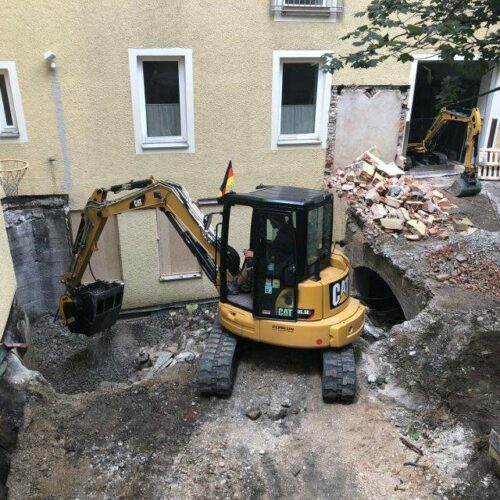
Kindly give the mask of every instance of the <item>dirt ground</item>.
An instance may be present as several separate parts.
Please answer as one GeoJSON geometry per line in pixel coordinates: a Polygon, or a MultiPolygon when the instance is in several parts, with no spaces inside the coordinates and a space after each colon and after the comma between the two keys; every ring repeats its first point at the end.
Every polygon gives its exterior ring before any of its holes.
{"type": "MultiPolygon", "coordinates": [[[[423,272],[431,252],[425,243],[415,252],[387,237],[382,248],[407,279],[426,290],[430,298],[424,310],[413,319],[394,326],[380,323],[380,314],[372,310],[367,331],[356,345],[359,393],[353,405],[325,404],[320,397],[320,352],[292,350],[246,342],[240,344],[239,366],[233,395],[230,399],[202,398],[196,390],[196,365],[216,313],[216,304],[165,311],[140,318],[119,321],[110,331],[91,338],[71,334],[47,316],[34,325],[29,367],[44,375],[46,382],[32,381],[8,481],[11,499],[40,498],[246,498],[264,499],[287,498],[353,499],[392,498],[499,498],[500,484],[487,459],[487,433],[500,419],[499,327],[498,298],[484,290],[465,289],[462,283],[442,283],[435,278],[444,262],[435,261],[438,271],[423,272]]],[[[459,238],[448,241],[471,262],[497,248],[494,203],[482,195],[468,215],[484,232],[478,232],[470,244],[459,238]]]]}

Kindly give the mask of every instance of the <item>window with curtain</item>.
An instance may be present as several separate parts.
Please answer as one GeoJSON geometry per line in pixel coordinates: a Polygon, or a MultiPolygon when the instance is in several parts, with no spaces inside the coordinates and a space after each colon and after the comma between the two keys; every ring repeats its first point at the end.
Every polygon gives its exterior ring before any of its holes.
{"type": "Polygon", "coordinates": [[[145,98],[147,130],[147,137],[158,137],[181,136],[180,88],[179,81],[179,61],[143,61],[143,71],[145,98]]]}
{"type": "Polygon", "coordinates": [[[283,63],[282,76],[281,128],[280,134],[307,134],[315,132],[316,107],[317,97],[319,64],[303,63],[283,63]]]}

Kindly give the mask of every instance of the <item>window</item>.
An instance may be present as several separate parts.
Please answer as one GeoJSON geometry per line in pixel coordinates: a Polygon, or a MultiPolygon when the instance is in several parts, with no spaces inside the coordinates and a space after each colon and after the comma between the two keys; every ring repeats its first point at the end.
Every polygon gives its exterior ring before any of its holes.
{"type": "Polygon", "coordinates": [[[27,137],[21,99],[18,83],[16,69],[14,61],[0,61],[0,142],[27,142],[27,137]]]}
{"type": "Polygon", "coordinates": [[[337,14],[343,12],[343,0],[271,0],[271,12],[274,13],[274,20],[279,21],[318,22],[335,22],[337,14]]]}
{"type": "Polygon", "coordinates": [[[164,281],[177,280],[191,278],[200,278],[201,274],[200,267],[197,260],[188,249],[176,230],[163,212],[156,210],[158,234],[159,255],[160,277],[160,281],[164,281]]]}
{"type": "Polygon", "coordinates": [[[302,145],[325,147],[329,104],[330,100],[331,74],[322,72],[321,65],[321,58],[326,51],[276,51],[274,55],[273,70],[273,103],[272,148],[276,149],[281,146],[302,145]]]}
{"type": "Polygon", "coordinates": [[[307,221],[307,270],[308,276],[314,272],[314,264],[319,260],[326,258],[330,259],[332,234],[332,203],[329,202],[324,205],[309,211],[307,221]]]}
{"type": "Polygon", "coordinates": [[[192,65],[192,54],[190,49],[131,49],[129,52],[136,145],[136,153],[142,153],[154,150],[167,150],[172,149],[189,152],[194,152],[194,127],[192,65]]]}

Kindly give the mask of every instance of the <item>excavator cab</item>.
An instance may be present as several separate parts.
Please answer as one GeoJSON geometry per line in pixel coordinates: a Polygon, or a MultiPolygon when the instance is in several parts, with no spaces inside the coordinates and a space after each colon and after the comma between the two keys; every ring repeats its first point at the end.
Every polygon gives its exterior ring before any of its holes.
{"type": "Polygon", "coordinates": [[[270,186],[261,188],[246,194],[230,193],[223,198],[223,226],[221,240],[221,302],[232,304],[250,312],[256,318],[294,321],[308,313],[298,310],[298,284],[310,278],[319,280],[321,271],[329,265],[332,233],[332,194],[303,188],[270,186]],[[234,206],[244,206],[253,208],[250,236],[250,248],[254,254],[250,276],[250,290],[234,292],[236,287],[228,287],[226,267],[230,219],[234,206]]]}

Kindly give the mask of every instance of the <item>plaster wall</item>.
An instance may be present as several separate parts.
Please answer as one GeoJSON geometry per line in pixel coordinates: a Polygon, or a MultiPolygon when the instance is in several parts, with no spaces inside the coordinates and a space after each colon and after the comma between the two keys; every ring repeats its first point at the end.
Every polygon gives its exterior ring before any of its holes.
{"type": "Polygon", "coordinates": [[[336,102],[336,106],[332,106],[331,113],[335,123],[330,129],[328,155],[331,159],[331,168],[333,169],[345,167],[353,162],[355,158],[371,147],[376,145],[385,161],[390,162],[395,160],[402,134],[404,123],[401,119],[403,106],[405,106],[403,93],[397,88],[356,87],[340,89],[336,102]]]}
{"type": "Polygon", "coordinates": [[[16,281],[12,259],[10,251],[6,229],[3,216],[3,210],[0,204],[0,281],[1,285],[0,296],[0,341],[6,328],[6,327],[11,307],[16,289],[16,281]]]}
{"type": "MultiPolygon", "coordinates": [[[[15,60],[28,132],[28,142],[24,144],[0,144],[2,157],[22,158],[30,162],[30,167],[20,186],[20,194],[68,193],[71,210],[80,210],[94,188],[153,175],[185,184],[194,199],[216,195],[228,160],[232,159],[236,176],[236,191],[251,190],[257,183],[294,185],[322,188],[326,150],[314,147],[287,147],[274,152],[271,148],[272,85],[272,60],[274,50],[328,50],[338,53],[346,51],[351,43],[340,38],[364,20],[353,16],[367,5],[367,0],[345,1],[345,11],[335,23],[275,22],[270,14],[268,1],[232,0],[216,2],[171,0],[167,2],[156,0],[88,0],[84,2],[19,0],[2,5],[0,39],[0,60],[15,60]],[[176,48],[192,48],[193,54],[195,153],[163,151],[139,155],[135,154],[128,55],[129,48],[176,48]],[[47,49],[57,54],[57,69],[67,146],[64,157],[69,164],[72,184],[65,189],[63,155],[59,139],[51,72],[42,57],[47,49]]],[[[124,278],[128,280],[125,306],[154,304],[212,294],[211,284],[205,278],[188,282],[158,282],[156,229],[149,215],[132,215],[132,223],[120,217],[120,244],[124,278]],[[144,224],[140,236],[134,236],[135,224],[144,224]],[[138,242],[143,251],[138,255],[138,242]]],[[[344,69],[334,75],[334,84],[400,85],[409,82],[409,65],[388,63],[369,70],[344,69]]]]}

